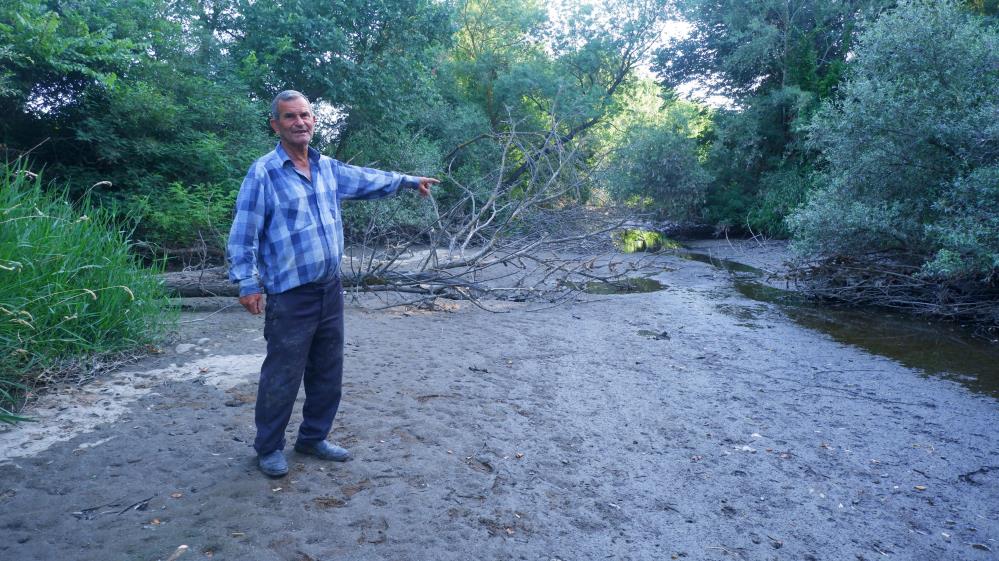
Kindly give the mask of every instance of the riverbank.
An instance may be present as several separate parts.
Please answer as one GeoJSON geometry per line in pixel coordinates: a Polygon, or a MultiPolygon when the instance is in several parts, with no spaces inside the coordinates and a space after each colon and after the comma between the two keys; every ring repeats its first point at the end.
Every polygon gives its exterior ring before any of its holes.
{"type": "Polygon", "coordinates": [[[999,422],[997,400],[802,327],[777,306],[745,298],[725,270],[666,255],[655,258],[664,291],[588,298],[584,302],[533,312],[527,303],[492,302],[497,314],[460,302],[428,309],[373,310],[379,302],[367,296],[348,307],[346,396],[332,437],[353,449],[356,460],[332,466],[288,451],[292,472],[272,481],[257,473],[251,447],[255,377],[264,351],[260,321],[239,309],[185,314],[178,342],[161,355],[92,384],[55,393],[36,404],[37,422],[0,433],[0,525],[9,537],[0,544],[0,557],[15,559],[165,559],[182,544],[190,547],[182,559],[290,560],[367,559],[817,559],[989,559],[999,547],[999,437],[992,428],[999,422]]]}
{"type": "Polygon", "coordinates": [[[761,270],[765,275],[778,276],[786,274],[789,268],[788,263],[792,258],[787,240],[724,239],[704,239],[684,242],[684,247],[689,251],[706,255],[713,258],[739,263],[761,270]]]}

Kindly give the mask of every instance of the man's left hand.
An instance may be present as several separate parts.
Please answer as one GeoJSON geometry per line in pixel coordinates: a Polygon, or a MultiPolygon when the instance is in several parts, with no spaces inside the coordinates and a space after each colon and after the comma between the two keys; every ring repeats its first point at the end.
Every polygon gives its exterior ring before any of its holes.
{"type": "Polygon", "coordinates": [[[419,184],[418,191],[421,197],[426,197],[430,195],[430,187],[440,183],[440,180],[434,178],[424,177],[418,177],[417,180],[419,184]]]}

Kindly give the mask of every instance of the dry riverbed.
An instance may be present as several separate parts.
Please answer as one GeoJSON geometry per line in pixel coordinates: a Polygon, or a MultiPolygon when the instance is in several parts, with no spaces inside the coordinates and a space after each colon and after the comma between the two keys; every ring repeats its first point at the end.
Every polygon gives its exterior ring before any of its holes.
{"type": "MultiPolygon", "coordinates": [[[[996,400],[802,328],[769,305],[747,300],[733,289],[728,274],[703,263],[664,256],[658,276],[666,290],[642,294],[590,297],[585,302],[534,312],[521,303],[497,303],[503,314],[449,302],[435,310],[395,309],[376,311],[373,298],[349,306],[345,398],[332,436],[356,454],[347,464],[327,464],[289,451],[291,473],[274,481],[258,474],[252,449],[255,379],[263,354],[262,321],[238,309],[184,314],[178,339],[165,352],[87,385],[52,392],[27,412],[39,420],[0,432],[0,560],[163,560],[178,552],[181,560],[591,560],[993,560],[999,551],[999,413],[996,400]]],[[[780,261],[768,253],[745,248],[741,255],[722,255],[758,265],[780,261]]]]}

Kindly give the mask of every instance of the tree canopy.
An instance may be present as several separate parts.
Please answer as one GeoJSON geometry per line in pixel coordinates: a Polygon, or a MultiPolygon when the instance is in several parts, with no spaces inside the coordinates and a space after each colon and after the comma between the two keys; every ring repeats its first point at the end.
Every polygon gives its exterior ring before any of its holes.
{"type": "MultiPolygon", "coordinates": [[[[180,252],[200,243],[219,248],[235,190],[251,161],[274,145],[267,123],[268,100],[280,89],[295,88],[312,98],[319,117],[317,148],[342,160],[425,175],[444,174],[453,188],[439,191],[444,207],[480,190],[483,197],[500,185],[508,197],[531,198],[528,185],[541,169],[558,170],[560,180],[575,187],[548,205],[617,201],[677,221],[708,223],[720,231],[794,237],[798,249],[817,255],[893,250],[914,256],[924,274],[996,278],[996,226],[997,3],[992,0],[848,0],[624,0],[545,3],[537,0],[361,0],[270,2],[247,0],[11,0],[0,7],[0,142],[9,161],[24,155],[77,198],[89,191],[94,201],[136,221],[135,234],[153,254],[180,252]],[[679,99],[677,87],[691,83],[729,100],[722,108],[679,99]],[[664,23],[673,19],[688,23],[690,34],[664,38],[664,23]]],[[[347,210],[353,224],[416,227],[427,208],[397,200],[347,210]]]]}

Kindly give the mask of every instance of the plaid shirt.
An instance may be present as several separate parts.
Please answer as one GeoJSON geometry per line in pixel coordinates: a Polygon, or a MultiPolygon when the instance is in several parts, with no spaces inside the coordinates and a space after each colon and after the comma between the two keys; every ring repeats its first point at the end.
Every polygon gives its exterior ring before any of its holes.
{"type": "Polygon", "coordinates": [[[312,181],[308,180],[296,170],[291,160],[279,142],[276,149],[254,162],[243,182],[236,201],[236,210],[227,247],[230,281],[240,284],[240,296],[259,293],[261,284],[267,293],[280,293],[310,282],[331,280],[338,275],[343,248],[343,232],[340,209],[340,199],[374,199],[394,195],[400,187],[417,188],[419,183],[415,177],[345,164],[321,154],[310,146],[309,155],[312,181]]]}

